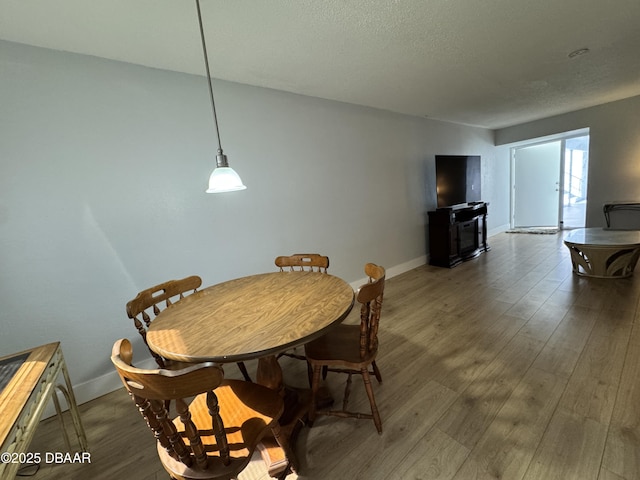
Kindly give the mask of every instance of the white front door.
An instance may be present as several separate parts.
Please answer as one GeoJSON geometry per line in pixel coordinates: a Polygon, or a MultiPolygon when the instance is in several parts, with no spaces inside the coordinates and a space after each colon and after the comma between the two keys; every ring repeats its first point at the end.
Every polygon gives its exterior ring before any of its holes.
{"type": "Polygon", "coordinates": [[[514,174],[513,219],[514,227],[557,227],[559,223],[559,207],[561,160],[561,140],[537,145],[514,149],[514,174]]]}

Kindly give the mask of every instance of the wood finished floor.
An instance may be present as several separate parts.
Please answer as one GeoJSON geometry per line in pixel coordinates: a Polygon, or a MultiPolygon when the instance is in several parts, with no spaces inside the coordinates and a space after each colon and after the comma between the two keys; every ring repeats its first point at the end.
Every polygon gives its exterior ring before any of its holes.
{"type": "MultiPolygon", "coordinates": [[[[385,383],[373,385],[383,422],[384,434],[378,435],[371,421],[320,417],[312,428],[303,429],[296,445],[304,466],[300,475],[291,474],[288,479],[378,479],[631,480],[640,478],[640,319],[638,309],[640,277],[611,280],[574,277],[562,235],[503,234],[490,238],[491,252],[451,270],[424,266],[387,281],[381,326],[379,364],[385,383]]],[[[92,465],[44,465],[32,479],[167,479],[158,461],[153,438],[126,394],[121,390],[80,406],[92,453],[92,465]]],[[[54,418],[42,422],[30,451],[65,450],[54,418]]],[[[302,386],[307,382],[302,362],[283,359],[286,380],[302,386]]],[[[269,478],[258,456],[239,478],[265,480],[269,478]]],[[[366,396],[359,380],[354,378],[351,407],[367,408],[366,396]]],[[[333,374],[327,384],[336,398],[340,395],[344,377],[333,374]]],[[[228,376],[238,376],[234,365],[228,366],[228,376]]]]}

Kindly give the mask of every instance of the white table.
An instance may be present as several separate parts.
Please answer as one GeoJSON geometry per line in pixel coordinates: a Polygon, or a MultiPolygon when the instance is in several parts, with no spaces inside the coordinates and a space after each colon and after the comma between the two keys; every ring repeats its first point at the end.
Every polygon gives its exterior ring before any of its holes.
{"type": "Polygon", "coordinates": [[[565,237],[564,242],[569,249],[574,273],[583,276],[603,278],[622,278],[631,276],[640,257],[640,231],[634,230],[611,230],[599,228],[582,228],[573,230],[565,237]]]}

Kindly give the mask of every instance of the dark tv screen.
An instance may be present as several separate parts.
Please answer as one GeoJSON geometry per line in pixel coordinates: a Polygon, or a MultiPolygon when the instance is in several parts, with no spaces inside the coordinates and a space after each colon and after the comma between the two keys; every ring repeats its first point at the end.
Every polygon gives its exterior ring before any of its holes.
{"type": "Polygon", "coordinates": [[[480,156],[436,155],[437,206],[440,208],[481,201],[481,167],[480,156]]]}

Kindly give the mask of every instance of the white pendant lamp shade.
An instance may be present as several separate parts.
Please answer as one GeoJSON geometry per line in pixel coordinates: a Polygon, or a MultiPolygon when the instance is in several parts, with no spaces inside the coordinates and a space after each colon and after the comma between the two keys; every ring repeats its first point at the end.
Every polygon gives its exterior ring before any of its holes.
{"type": "Polygon", "coordinates": [[[214,123],[218,146],[216,161],[216,167],[210,176],[209,181],[209,186],[205,193],[219,193],[243,190],[246,188],[239,176],[228,164],[227,156],[223,152],[221,144],[218,122],[213,91],[204,31],[199,0],[196,0],[196,5],[198,21],[202,44],[203,54],[210,97],[214,123]]]}
{"type": "Polygon", "coordinates": [[[219,193],[243,190],[246,188],[239,176],[231,167],[216,167],[209,178],[209,186],[205,193],[219,193]]]}

